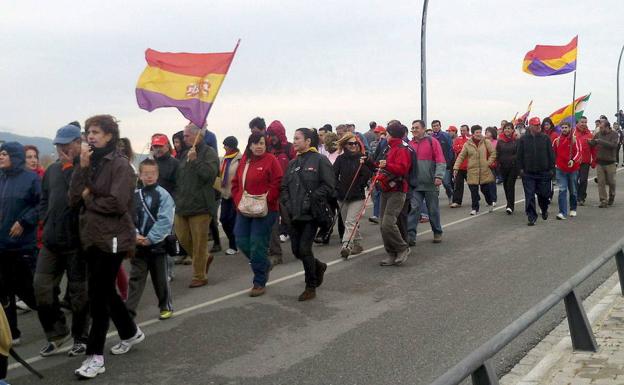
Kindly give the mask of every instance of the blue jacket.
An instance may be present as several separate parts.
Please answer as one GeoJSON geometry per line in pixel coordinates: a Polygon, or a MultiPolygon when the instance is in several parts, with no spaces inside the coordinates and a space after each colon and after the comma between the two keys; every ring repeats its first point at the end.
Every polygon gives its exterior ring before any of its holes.
{"type": "Polygon", "coordinates": [[[24,168],[25,160],[25,154],[23,146],[16,142],[8,142],[0,146],[0,151],[6,151],[9,155],[11,162],[11,167],[7,169],[0,169],[0,251],[9,250],[15,251],[30,252],[36,248],[36,233],[38,218],[38,208],[41,192],[41,183],[37,174],[24,168]],[[15,238],[9,237],[10,229],[18,221],[23,228],[22,235],[15,238]]]}
{"type": "Polygon", "coordinates": [[[164,241],[167,236],[171,234],[173,224],[175,205],[171,195],[162,187],[158,185],[154,185],[154,187],[150,186],[144,187],[135,191],[135,207],[136,211],[135,222],[138,234],[145,236],[149,239],[152,245],[158,244],[164,241]],[[154,216],[155,222],[150,218],[154,216]],[[146,205],[150,212],[145,209],[146,205]],[[141,199],[142,195],[143,201],[141,199]],[[143,204],[144,200],[145,206],[143,204]]]}
{"type": "Polygon", "coordinates": [[[204,141],[207,145],[213,148],[217,154],[218,156],[218,148],[217,139],[215,134],[209,130],[205,131],[204,141]]]}
{"type": "Polygon", "coordinates": [[[432,136],[437,139],[441,146],[447,165],[448,170],[452,169],[454,162],[454,153],[452,147],[452,140],[449,134],[441,130],[437,132],[432,132],[432,136]]]}

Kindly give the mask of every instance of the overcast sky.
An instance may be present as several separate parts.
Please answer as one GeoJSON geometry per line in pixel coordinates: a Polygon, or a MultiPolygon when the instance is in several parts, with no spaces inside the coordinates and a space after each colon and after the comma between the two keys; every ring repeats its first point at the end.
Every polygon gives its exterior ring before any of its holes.
{"type": "MultiPolygon", "coordinates": [[[[144,53],[146,48],[174,52],[222,52],[232,50],[238,38],[243,40],[208,119],[210,129],[216,132],[220,143],[229,134],[246,143],[248,121],[257,115],[282,121],[290,138],[297,127],[316,127],[353,120],[363,132],[371,119],[383,124],[394,117],[409,123],[420,116],[420,27],[422,0],[261,1],[230,0],[226,1],[52,1],[4,0],[0,4],[0,77],[3,93],[0,117],[0,129],[16,133],[52,137],[57,128],[72,120],[83,121],[92,114],[109,113],[119,118],[122,135],[131,138],[138,153],[154,131],[170,134],[183,128],[185,120],[175,108],[159,109],[149,113],[137,107],[134,91],[137,80],[145,66],[144,53]]],[[[523,113],[532,98],[534,115],[544,116],[571,102],[573,73],[545,78],[529,76],[520,69],[525,54],[537,44],[563,45],[579,34],[577,96],[592,92],[586,115],[592,120],[603,113],[612,118],[616,107],[616,69],[619,52],[624,40],[624,0],[576,1],[550,0],[434,0],[429,3],[427,37],[428,117],[441,119],[444,127],[463,123],[490,125],[523,113]]]]}

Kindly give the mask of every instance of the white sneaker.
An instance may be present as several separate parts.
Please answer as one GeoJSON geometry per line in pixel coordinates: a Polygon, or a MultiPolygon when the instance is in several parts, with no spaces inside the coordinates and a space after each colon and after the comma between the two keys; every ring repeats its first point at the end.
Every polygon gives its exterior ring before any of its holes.
{"type": "Polygon", "coordinates": [[[492,201],[492,206],[496,206],[497,204],[497,203],[495,200],[493,203],[492,201]]]}
{"type": "Polygon", "coordinates": [[[488,206],[488,212],[490,212],[490,213],[494,211],[495,201],[493,204],[488,206]]]}
{"type": "Polygon", "coordinates": [[[226,255],[234,255],[238,253],[238,250],[232,249],[233,248],[228,248],[225,252],[226,255]]]}
{"type": "Polygon", "coordinates": [[[145,339],[145,335],[137,325],[137,331],[135,335],[129,339],[123,340],[119,343],[111,348],[110,352],[114,355],[119,355],[127,353],[132,347],[132,346],[141,342],[145,339]]]}
{"type": "Polygon", "coordinates": [[[506,207],[506,211],[508,215],[512,215],[513,214],[513,210],[512,209],[508,207],[507,209],[506,207]]]}
{"type": "Polygon", "coordinates": [[[571,210],[569,214],[570,217],[575,217],[577,216],[577,212],[575,210],[571,210]]]}
{"type": "Polygon", "coordinates": [[[565,220],[566,218],[562,213],[558,213],[560,214],[557,214],[556,219],[559,220],[565,220]]]}
{"type": "Polygon", "coordinates": [[[279,237],[281,243],[284,243],[288,241],[289,239],[289,235],[281,234],[279,237]]]}
{"type": "Polygon", "coordinates": [[[25,313],[28,312],[30,312],[32,309],[24,302],[20,299],[18,299],[15,304],[16,308],[20,310],[25,313]]]}
{"type": "Polygon", "coordinates": [[[90,378],[88,379],[95,378],[99,374],[105,373],[104,363],[103,358],[101,361],[93,356],[89,356],[84,362],[83,360],[82,366],[73,372],[79,377],[84,378],[90,378]]]}
{"type": "Polygon", "coordinates": [[[410,248],[407,248],[407,249],[399,253],[397,253],[397,256],[394,263],[396,265],[400,265],[406,261],[410,252],[410,248]]]}
{"type": "Polygon", "coordinates": [[[473,216],[477,214],[477,210],[471,210],[470,213],[471,216],[473,216]]]}

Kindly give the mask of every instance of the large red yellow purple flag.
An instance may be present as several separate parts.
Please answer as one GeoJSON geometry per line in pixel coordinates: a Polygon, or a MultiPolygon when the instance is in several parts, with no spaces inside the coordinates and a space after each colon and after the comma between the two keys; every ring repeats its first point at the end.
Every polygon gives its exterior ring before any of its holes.
{"type": "Polygon", "coordinates": [[[147,49],[145,55],[148,64],[139,79],[136,88],[136,96],[139,107],[148,111],[163,107],[176,107],[186,118],[199,127],[203,126],[229,68],[238,47],[239,41],[234,51],[225,53],[168,53],[147,49]]]}
{"type": "Polygon", "coordinates": [[[561,46],[536,45],[534,49],[528,52],[525,56],[523,63],[523,71],[532,75],[539,76],[547,76],[563,74],[576,70],[577,50],[578,35],[567,45],[561,46]]]}

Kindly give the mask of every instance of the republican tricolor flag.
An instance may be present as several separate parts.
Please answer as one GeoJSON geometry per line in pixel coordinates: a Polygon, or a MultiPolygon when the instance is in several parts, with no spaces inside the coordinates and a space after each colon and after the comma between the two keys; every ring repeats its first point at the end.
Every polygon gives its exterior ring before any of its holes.
{"type": "Polygon", "coordinates": [[[578,35],[567,44],[562,46],[536,45],[534,49],[528,52],[525,56],[523,63],[523,71],[532,75],[539,76],[550,76],[568,73],[576,70],[577,50],[578,35]]]}
{"type": "Polygon", "coordinates": [[[148,111],[163,107],[176,107],[186,118],[199,127],[203,127],[204,123],[227,73],[238,47],[238,42],[234,51],[225,53],[168,53],[147,49],[145,55],[148,64],[139,79],[136,88],[136,96],[139,107],[148,111]]]}

